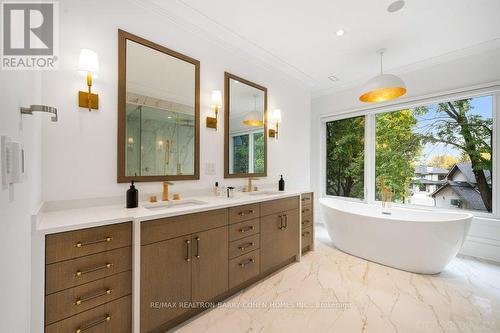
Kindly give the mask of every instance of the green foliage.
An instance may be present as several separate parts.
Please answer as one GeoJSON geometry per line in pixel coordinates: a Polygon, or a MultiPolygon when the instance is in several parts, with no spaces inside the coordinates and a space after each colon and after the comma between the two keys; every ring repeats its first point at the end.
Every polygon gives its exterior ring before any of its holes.
{"type": "Polygon", "coordinates": [[[399,111],[376,115],[376,197],[380,200],[380,183],[382,175],[385,181],[385,186],[391,188],[394,194],[393,200],[397,202],[405,202],[409,195],[408,191],[408,187],[414,175],[416,162],[417,162],[421,152],[421,141],[419,135],[413,132],[413,128],[417,125],[417,120],[411,110],[403,110],[399,111]]]}
{"type": "Polygon", "coordinates": [[[233,139],[233,173],[247,173],[249,169],[249,134],[234,136],[233,139]]]}
{"type": "Polygon", "coordinates": [[[254,133],[254,173],[263,173],[264,171],[264,137],[263,132],[257,132],[259,133],[254,133]]]}
{"type": "Polygon", "coordinates": [[[357,198],[364,199],[364,131],[365,117],[357,117],[326,123],[327,141],[326,193],[331,195],[357,198]]]}

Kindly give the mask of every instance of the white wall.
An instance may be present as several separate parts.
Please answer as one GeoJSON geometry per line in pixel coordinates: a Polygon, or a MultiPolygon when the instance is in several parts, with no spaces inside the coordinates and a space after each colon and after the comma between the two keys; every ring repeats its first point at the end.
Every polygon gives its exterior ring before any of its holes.
{"type": "MultiPolygon", "coordinates": [[[[406,73],[398,73],[403,79],[407,85],[408,91],[406,98],[412,98],[470,87],[491,82],[500,81],[500,49],[493,49],[471,55],[406,73]]],[[[332,115],[346,112],[367,106],[358,100],[361,86],[312,99],[311,120],[311,186],[319,195],[315,198],[321,197],[320,156],[319,144],[320,140],[320,117],[326,115],[332,115]]],[[[500,220],[476,218],[473,223],[467,241],[464,245],[462,253],[500,261],[500,220]]],[[[499,163],[498,159],[495,163],[499,163]]]]}
{"type": "MultiPolygon", "coordinates": [[[[120,28],[190,56],[201,61],[201,180],[177,182],[172,190],[179,191],[213,186],[216,181],[244,185],[244,180],[223,181],[223,112],[219,114],[219,128],[218,132],[205,128],[205,118],[208,114],[211,91],[215,89],[223,90],[224,70],[268,87],[270,109],[280,108],[284,114],[279,141],[269,140],[268,151],[268,178],[259,182],[278,182],[278,174],[283,174],[289,187],[309,186],[310,134],[310,94],[308,89],[282,74],[257,65],[252,59],[242,58],[240,53],[232,52],[229,48],[207,40],[200,34],[171,21],[134,1],[112,0],[60,1],[60,62],[58,71],[47,72],[43,74],[44,102],[59,107],[59,121],[57,125],[43,123],[43,201],[124,195],[128,184],[116,184],[117,80],[117,29],[120,28]],[[93,49],[99,54],[100,76],[94,83],[93,91],[99,93],[100,107],[98,112],[90,112],[77,106],[77,90],[86,88],[84,78],[77,74],[78,55],[81,48],[93,49]],[[206,162],[216,163],[217,175],[205,175],[206,162]]],[[[161,192],[160,183],[142,183],[137,187],[143,192],[161,192]]]]}
{"type": "Polygon", "coordinates": [[[27,178],[25,182],[11,185],[4,189],[0,183],[0,328],[0,332],[13,332],[26,333],[30,332],[29,324],[30,312],[30,299],[31,217],[37,210],[41,200],[41,121],[51,119],[41,119],[39,115],[31,116],[21,116],[19,107],[39,103],[40,87],[39,74],[27,71],[2,71],[0,75],[0,135],[6,135],[11,137],[13,141],[23,142],[26,154],[27,178]]]}

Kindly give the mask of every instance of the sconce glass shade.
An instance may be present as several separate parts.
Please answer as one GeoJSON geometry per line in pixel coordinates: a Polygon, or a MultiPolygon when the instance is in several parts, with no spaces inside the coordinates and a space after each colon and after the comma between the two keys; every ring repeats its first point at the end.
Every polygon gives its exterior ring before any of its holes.
{"type": "Polygon", "coordinates": [[[211,104],[212,107],[222,107],[222,96],[221,91],[217,90],[213,90],[215,91],[212,91],[211,104]]]}
{"type": "Polygon", "coordinates": [[[93,78],[97,78],[99,73],[99,67],[98,56],[96,52],[88,49],[82,49],[80,53],[79,62],[78,72],[81,74],[86,76],[89,72],[93,78]]]}
{"type": "Polygon", "coordinates": [[[246,114],[242,123],[248,126],[254,126],[252,127],[262,126],[264,123],[262,113],[258,111],[251,111],[246,114]]]}
{"type": "Polygon", "coordinates": [[[382,102],[391,100],[399,97],[405,94],[407,90],[404,82],[397,76],[390,74],[382,74],[373,78],[367,82],[363,88],[362,94],[359,98],[360,101],[365,102],[382,102]]]}
{"type": "Polygon", "coordinates": [[[282,118],[281,117],[281,110],[279,109],[275,109],[277,110],[274,110],[272,118],[272,121],[275,122],[281,123],[282,118]]]}

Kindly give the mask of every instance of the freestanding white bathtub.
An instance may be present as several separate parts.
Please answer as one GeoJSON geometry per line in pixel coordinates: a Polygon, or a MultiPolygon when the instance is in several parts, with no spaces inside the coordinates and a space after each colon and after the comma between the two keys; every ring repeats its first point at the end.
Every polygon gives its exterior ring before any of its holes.
{"type": "Polygon", "coordinates": [[[355,256],[396,268],[407,271],[425,274],[435,274],[440,272],[456,255],[462,246],[468,233],[473,215],[466,213],[440,212],[401,208],[384,209],[380,206],[329,198],[321,198],[320,202],[323,218],[329,235],[335,246],[341,250],[355,256]],[[382,214],[388,210],[390,215],[382,214]]]}

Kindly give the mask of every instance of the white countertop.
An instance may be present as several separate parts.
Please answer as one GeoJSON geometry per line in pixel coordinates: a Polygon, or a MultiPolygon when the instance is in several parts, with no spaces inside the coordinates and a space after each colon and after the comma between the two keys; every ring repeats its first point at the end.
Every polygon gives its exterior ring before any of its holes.
{"type": "Polygon", "coordinates": [[[181,199],[186,200],[196,200],[206,202],[202,204],[176,207],[168,207],[161,209],[148,209],[143,206],[150,202],[140,202],[138,208],[126,209],[125,204],[66,209],[54,211],[40,212],[37,216],[36,232],[42,234],[49,234],[104,225],[133,221],[138,222],[161,218],[212,210],[247,204],[272,200],[289,197],[311,192],[311,190],[288,190],[274,194],[252,195],[248,193],[236,192],[234,198],[230,198],[211,196],[192,196],[181,199]]]}

